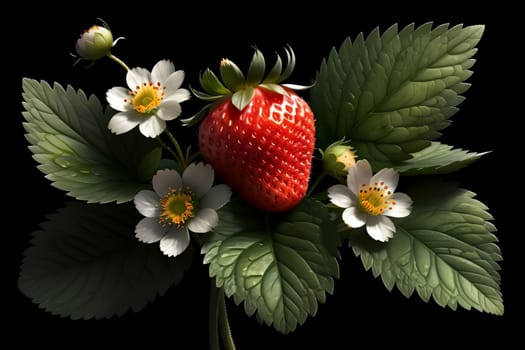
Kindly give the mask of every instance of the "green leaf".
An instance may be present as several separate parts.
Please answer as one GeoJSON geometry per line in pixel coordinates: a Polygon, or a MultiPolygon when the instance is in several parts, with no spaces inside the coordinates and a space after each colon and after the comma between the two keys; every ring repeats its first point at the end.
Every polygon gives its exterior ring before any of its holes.
{"type": "Polygon", "coordinates": [[[191,249],[176,258],[169,258],[161,253],[158,244],[143,244],[134,237],[135,226],[141,218],[132,204],[118,205],[113,204],[99,205],[90,205],[83,203],[68,203],[66,207],[48,216],[48,221],[41,224],[42,230],[33,233],[32,245],[24,253],[24,258],[18,282],[19,289],[42,308],[54,314],[75,319],[106,318],[116,315],[121,316],[129,310],[139,311],[159,295],[163,295],[170,286],[178,284],[189,267],[192,256],[191,249]]]}
{"type": "Polygon", "coordinates": [[[475,194],[463,189],[458,189],[454,185],[435,181],[422,183],[408,192],[414,202],[414,209],[410,216],[396,221],[396,234],[386,243],[375,242],[364,232],[350,232],[350,243],[356,255],[361,257],[363,264],[367,270],[371,269],[375,277],[380,276],[389,291],[395,286],[407,297],[411,296],[415,290],[424,301],[428,301],[432,297],[437,304],[455,309],[459,305],[467,309],[473,309],[499,315],[503,314],[504,309],[500,286],[499,261],[503,260],[494,233],[496,229],[489,220],[493,219],[484,204],[474,199],[475,194]]]}
{"type": "Polygon", "coordinates": [[[154,140],[145,138],[137,130],[118,136],[111,134],[107,127],[110,118],[114,112],[109,110],[104,114],[99,100],[93,95],[88,98],[81,90],[76,91],[69,85],[65,90],[57,83],[52,87],[45,82],[39,82],[29,79],[23,79],[23,98],[26,138],[29,142],[33,157],[39,164],[38,168],[42,171],[55,187],[67,191],[69,195],[81,200],[103,203],[114,201],[119,203],[131,200],[138,191],[144,188],[156,169],[156,153],[151,154],[158,144],[154,140]]]}
{"type": "Polygon", "coordinates": [[[325,292],[332,293],[334,286],[333,277],[338,277],[339,271],[336,256],[338,256],[337,247],[339,243],[333,222],[328,219],[328,211],[320,202],[307,198],[291,212],[285,215],[281,215],[258,212],[236,198],[219,211],[220,219],[218,227],[206,239],[201,252],[205,254],[204,262],[210,264],[209,271],[211,277],[215,277],[217,286],[223,287],[227,296],[233,295],[236,303],[244,302],[245,310],[249,316],[257,311],[258,319],[269,325],[273,324],[275,329],[285,334],[296,329],[297,324],[303,324],[308,315],[315,315],[317,308],[317,300],[325,302],[325,292]]]}
{"type": "MultiPolygon", "coordinates": [[[[219,78],[213,72],[213,71],[208,68],[201,74],[199,79],[201,86],[208,94],[221,96],[231,94],[231,91],[226,88],[221,82],[219,78]]],[[[196,91],[192,90],[194,93],[196,91]]]]}
{"type": "Polygon", "coordinates": [[[211,95],[207,93],[196,90],[190,87],[191,92],[195,95],[198,99],[210,102],[216,101],[224,97],[222,96],[224,95],[211,95]]]}
{"type": "Polygon", "coordinates": [[[265,67],[265,60],[263,54],[256,48],[251,62],[249,68],[247,78],[247,86],[256,86],[261,82],[264,77],[265,67]]]}
{"type": "Polygon", "coordinates": [[[222,59],[220,67],[220,74],[225,86],[229,91],[234,92],[238,91],[240,89],[245,86],[246,82],[244,75],[238,66],[233,62],[228,59],[222,59]]]}
{"type": "Polygon", "coordinates": [[[292,46],[287,45],[286,47],[285,45],[285,52],[287,59],[287,64],[284,71],[283,70],[282,74],[277,82],[278,83],[279,83],[285,80],[290,77],[293,72],[294,71],[296,62],[295,55],[291,47],[292,46]]]}
{"type": "MultiPolygon", "coordinates": [[[[266,77],[263,81],[264,84],[270,85],[274,84],[278,84],[287,79],[292,73],[295,67],[296,62],[295,55],[291,47],[288,44],[285,48],[286,60],[286,65],[283,72],[282,67],[282,61],[281,57],[277,54],[276,62],[266,77]]],[[[302,87],[298,85],[299,89],[302,87]]]]}
{"type": "Polygon", "coordinates": [[[182,119],[181,120],[182,123],[186,126],[193,126],[198,124],[204,117],[208,115],[209,111],[220,103],[222,102],[222,100],[218,100],[202,107],[196,114],[188,118],[182,119]]]}
{"type": "Polygon", "coordinates": [[[290,94],[281,86],[282,85],[270,83],[272,84],[268,84],[264,83],[266,84],[260,84],[259,87],[282,95],[288,96],[290,94]]]}
{"type": "Polygon", "coordinates": [[[281,75],[282,71],[282,61],[281,57],[277,54],[276,55],[276,61],[274,65],[264,80],[264,83],[271,84],[276,84],[280,82],[281,75]]]}
{"type": "Polygon", "coordinates": [[[240,111],[241,111],[249,104],[253,97],[255,93],[255,89],[251,87],[247,87],[245,88],[240,90],[236,92],[232,95],[232,104],[240,111]]]}
{"type": "Polygon", "coordinates": [[[359,156],[370,161],[376,171],[379,167],[377,163],[395,162],[411,159],[411,153],[417,152],[430,145],[430,141],[440,136],[439,132],[450,124],[449,118],[457,112],[457,106],[465,99],[460,95],[471,86],[463,82],[473,74],[470,69],[475,62],[472,58],[484,29],[482,25],[464,27],[460,25],[450,28],[445,24],[432,29],[432,23],[427,23],[417,28],[412,24],[399,31],[396,24],[381,34],[377,28],[365,38],[362,33],[352,42],[350,38],[344,41],[339,50],[333,49],[327,59],[322,62],[316,83],[311,90],[311,103],[317,122],[317,133],[318,147],[325,148],[334,141],[345,137],[351,140],[359,156]]]}
{"type": "MultiPolygon", "coordinates": [[[[438,142],[432,142],[430,146],[418,152],[412,153],[412,158],[393,166],[405,175],[443,174],[455,171],[465,167],[489,152],[478,153],[470,152],[460,149],[455,149],[451,146],[442,144],[438,142]]],[[[385,167],[392,164],[385,165],[385,167]]]]}
{"type": "Polygon", "coordinates": [[[146,180],[151,179],[152,169],[157,169],[160,163],[162,155],[162,147],[157,147],[143,157],[141,161],[138,165],[137,173],[141,179],[146,180]]]}

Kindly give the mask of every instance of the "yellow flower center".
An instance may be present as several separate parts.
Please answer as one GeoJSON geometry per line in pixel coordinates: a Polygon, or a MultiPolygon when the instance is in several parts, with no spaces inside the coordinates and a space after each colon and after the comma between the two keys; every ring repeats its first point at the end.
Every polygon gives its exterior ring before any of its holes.
{"type": "Polygon", "coordinates": [[[164,90],[167,88],[162,86],[159,81],[156,85],[152,83],[145,83],[141,86],[136,86],[135,91],[129,94],[133,96],[131,100],[132,105],[134,110],[142,114],[150,114],[155,112],[159,108],[160,104],[164,97],[164,90]]]}
{"type": "Polygon", "coordinates": [[[362,183],[359,193],[359,205],[361,209],[370,215],[380,215],[384,214],[388,210],[392,210],[392,207],[397,203],[390,199],[392,192],[389,190],[387,185],[383,182],[378,183],[376,183],[367,185],[362,183]]]}
{"type": "Polygon", "coordinates": [[[180,227],[184,226],[188,220],[195,216],[195,203],[196,201],[190,190],[185,190],[170,189],[169,193],[159,201],[163,210],[159,218],[160,224],[174,224],[180,227]]]}

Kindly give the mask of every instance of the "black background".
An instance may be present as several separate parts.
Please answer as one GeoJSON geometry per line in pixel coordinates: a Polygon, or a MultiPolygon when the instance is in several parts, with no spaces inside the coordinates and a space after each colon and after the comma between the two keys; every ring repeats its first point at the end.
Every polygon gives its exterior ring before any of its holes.
{"type": "MultiPolygon", "coordinates": [[[[474,151],[494,151],[477,163],[448,177],[476,193],[494,215],[504,259],[502,263],[502,289],[506,308],[504,316],[493,316],[474,311],[443,309],[432,302],[424,303],[415,295],[408,300],[396,290],[388,293],[381,281],[365,270],[349,249],[342,248],[341,278],[336,281],[334,295],[329,296],[316,315],[290,335],[284,336],[246,316],[242,308],[228,301],[233,331],[239,349],[270,348],[316,348],[315,343],[321,340],[329,348],[349,348],[366,340],[370,346],[382,343],[411,348],[429,345],[507,343],[516,335],[512,329],[518,318],[519,280],[522,274],[518,240],[523,233],[519,211],[523,204],[520,173],[511,168],[512,163],[503,160],[507,151],[520,158],[520,148],[513,148],[513,139],[508,132],[510,122],[518,132],[520,115],[515,112],[510,92],[520,70],[520,59],[504,45],[517,42],[518,34],[511,19],[515,9],[502,7],[461,10],[451,6],[410,9],[398,5],[382,10],[380,4],[346,4],[348,10],[326,2],[300,7],[251,3],[236,9],[225,3],[208,6],[203,4],[170,5],[173,9],[151,2],[141,6],[127,5],[113,10],[91,3],[82,3],[66,9],[52,6],[16,10],[17,25],[3,30],[5,68],[9,80],[3,90],[2,107],[7,106],[9,113],[3,113],[3,165],[4,203],[10,208],[4,217],[3,244],[7,259],[4,287],[9,293],[3,304],[10,320],[8,328],[14,330],[24,327],[27,337],[17,337],[22,344],[37,339],[41,344],[57,346],[69,344],[64,335],[71,335],[83,344],[138,344],[145,340],[154,344],[167,342],[173,348],[207,348],[208,270],[197,259],[180,286],[173,288],[142,311],[107,320],[72,321],[53,316],[41,310],[17,290],[16,283],[23,250],[28,246],[30,235],[46,217],[69,200],[61,191],[54,189],[36,168],[23,135],[21,111],[21,77],[27,77],[68,84],[104,99],[105,90],[113,86],[125,86],[125,72],[112,61],[104,59],[88,70],[72,66],[74,59],[69,55],[80,32],[103,18],[111,27],[115,37],[126,36],[112,51],[131,67],[140,66],[150,69],[158,60],[166,58],[174,61],[177,69],[186,70],[186,84],[197,86],[198,72],[208,67],[217,68],[221,58],[228,57],[244,68],[251,57],[253,44],[259,47],[272,63],[271,53],[290,43],[297,56],[296,71],[288,82],[307,84],[313,79],[323,57],[347,37],[369,32],[377,26],[384,30],[397,21],[402,27],[410,23],[486,24],[486,31],[480,43],[473,75],[468,81],[473,84],[451,126],[445,132],[442,141],[474,151]]],[[[183,104],[184,117],[196,112],[199,105],[195,100],[183,104]]]]}

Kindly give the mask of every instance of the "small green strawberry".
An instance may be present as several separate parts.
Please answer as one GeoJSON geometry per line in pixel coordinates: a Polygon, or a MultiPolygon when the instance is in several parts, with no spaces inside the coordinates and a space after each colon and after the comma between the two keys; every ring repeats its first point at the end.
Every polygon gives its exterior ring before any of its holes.
{"type": "Polygon", "coordinates": [[[203,92],[192,90],[198,98],[212,102],[191,119],[190,123],[195,123],[202,119],[199,130],[199,146],[203,158],[213,166],[217,175],[246,201],[255,207],[265,211],[280,212],[292,209],[301,201],[307,191],[315,142],[315,130],[314,117],[311,109],[307,103],[295,93],[292,89],[304,89],[309,87],[279,83],[291,75],[295,65],[295,57],[291,48],[286,47],[287,64],[283,72],[281,58],[277,55],[277,61],[265,78],[265,60],[260,51],[256,49],[246,77],[234,63],[226,59],[222,59],[220,67],[221,82],[209,68],[199,77],[203,92]]]}
{"type": "Polygon", "coordinates": [[[356,164],[356,155],[349,143],[343,139],[335,142],[328,146],[325,151],[320,150],[322,157],[323,170],[329,175],[337,179],[342,179],[346,177],[350,168],[356,164]]]}

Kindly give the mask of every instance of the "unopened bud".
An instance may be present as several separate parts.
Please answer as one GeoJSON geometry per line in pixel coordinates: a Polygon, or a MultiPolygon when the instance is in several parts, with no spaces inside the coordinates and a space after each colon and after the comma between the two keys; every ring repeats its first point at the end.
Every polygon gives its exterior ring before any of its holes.
{"type": "Polygon", "coordinates": [[[356,158],[355,154],[350,146],[344,141],[338,141],[327,147],[327,148],[322,154],[322,161],[324,170],[332,177],[339,178],[347,175],[348,171],[356,162],[356,158]]]}
{"type": "Polygon", "coordinates": [[[97,60],[107,55],[110,51],[114,43],[112,34],[110,30],[102,26],[95,25],[85,31],[77,41],[75,46],[77,54],[82,58],[86,60],[93,61],[97,60]]]}

